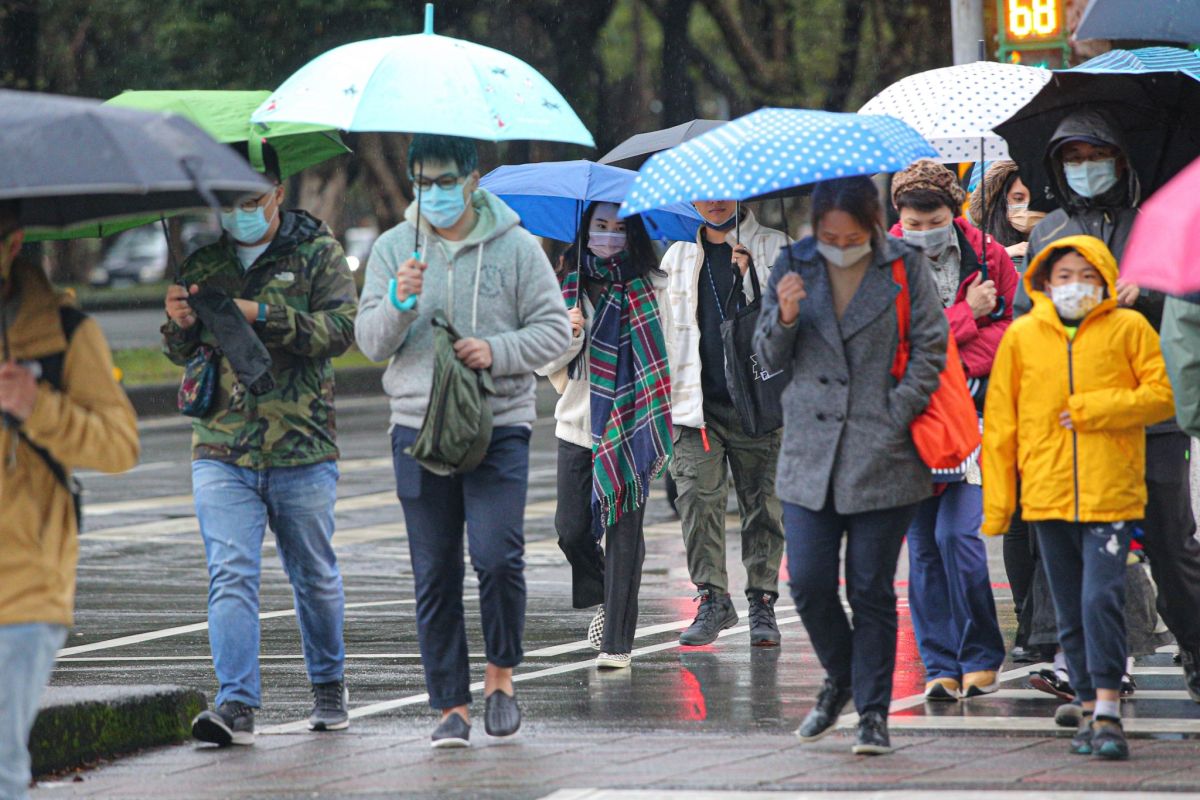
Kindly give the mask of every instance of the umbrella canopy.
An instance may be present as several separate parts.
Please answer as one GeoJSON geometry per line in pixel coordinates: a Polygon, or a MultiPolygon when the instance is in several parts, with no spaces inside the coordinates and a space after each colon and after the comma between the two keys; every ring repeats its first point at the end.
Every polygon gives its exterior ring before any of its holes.
{"type": "Polygon", "coordinates": [[[268,182],[227,146],[219,144],[192,123],[177,116],[101,105],[98,101],[0,89],[0,154],[0,200],[19,199],[21,223],[28,227],[65,227],[85,222],[207,206],[211,202],[230,206],[249,196],[259,195],[271,188],[268,182]]]}
{"type": "Polygon", "coordinates": [[[627,139],[607,153],[598,162],[602,164],[618,164],[624,162],[623,166],[635,168],[641,165],[650,155],[673,147],[725,124],[726,120],[697,119],[668,128],[637,134],[627,139]]]}
{"type": "Polygon", "coordinates": [[[426,5],[425,33],[367,40],[340,46],[315,58],[287,79],[252,116],[253,122],[273,125],[283,121],[323,125],[348,131],[425,133],[461,136],[489,141],[544,140],[594,146],[594,139],[570,106],[550,82],[528,64],[500,50],[433,33],[432,5],[426,5]]]}
{"type": "Polygon", "coordinates": [[[1027,104],[1053,76],[1049,70],[1012,64],[981,61],[961,65],[930,70],[906,77],[888,87],[865,104],[858,113],[888,115],[907,122],[939,152],[937,160],[947,163],[1008,159],[1008,144],[992,130],[1027,104]]]}
{"type": "Polygon", "coordinates": [[[868,175],[902,169],[920,158],[934,158],[938,153],[907,124],[892,117],[793,109],[763,108],[650,158],[641,169],[622,207],[622,217],[677,203],[705,199],[731,199],[741,201],[785,192],[815,182],[854,175],[868,175]]]}
{"type": "Polygon", "coordinates": [[[350,151],[332,127],[284,122],[273,124],[251,124],[250,116],[270,95],[268,90],[252,91],[189,90],[185,91],[126,91],[108,101],[108,105],[174,113],[191,121],[219,142],[230,144],[247,141],[253,136],[268,141],[277,154],[283,179],[311,166],[350,151]]]}
{"type": "MultiPolygon", "coordinates": [[[[269,91],[168,90],[164,91],[127,91],[107,101],[106,105],[177,114],[191,121],[219,142],[229,144],[267,139],[279,158],[281,178],[285,179],[306,168],[350,151],[335,131],[317,126],[287,123],[269,126],[250,124],[250,114],[269,96],[269,91]]],[[[26,237],[30,241],[58,240],[109,236],[160,220],[161,214],[153,214],[110,220],[102,224],[90,224],[58,230],[34,230],[26,237]]],[[[257,153],[252,142],[249,150],[252,158],[257,153]]]]}
{"type": "Polygon", "coordinates": [[[1157,47],[1132,50],[1113,50],[1068,70],[1055,70],[1053,79],[1023,108],[996,128],[1009,144],[1011,157],[1018,163],[1022,179],[1031,190],[1034,207],[1054,207],[1054,186],[1045,164],[1046,148],[1063,118],[1079,110],[1102,109],[1115,119],[1126,136],[1129,160],[1137,171],[1144,196],[1153,192],[1200,155],[1200,55],[1180,48],[1157,47]]]}
{"type": "Polygon", "coordinates": [[[1200,3],[1196,0],[1155,0],[1149,3],[1144,0],[1091,0],[1075,32],[1075,39],[1117,39],[1168,42],[1187,44],[1200,42],[1200,3]]]}
{"type": "MultiPolygon", "coordinates": [[[[591,202],[622,203],[637,174],[633,171],[583,160],[499,167],[482,178],[480,185],[498,196],[518,213],[524,227],[534,234],[564,242],[575,242],[583,212],[591,202]]],[[[689,204],[678,204],[667,209],[650,211],[643,215],[647,230],[653,237],[669,241],[693,240],[703,219],[689,204]]]]}
{"type": "Polygon", "coordinates": [[[1122,277],[1131,283],[1177,295],[1200,291],[1200,254],[1195,243],[1195,231],[1200,230],[1200,158],[1164,186],[1145,203],[1135,221],[1121,264],[1122,277]]]}

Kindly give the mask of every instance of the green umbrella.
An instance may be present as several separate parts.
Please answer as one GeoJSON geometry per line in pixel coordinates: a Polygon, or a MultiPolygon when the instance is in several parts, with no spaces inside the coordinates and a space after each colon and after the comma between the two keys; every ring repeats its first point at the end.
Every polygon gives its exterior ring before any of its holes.
{"type": "MultiPolygon", "coordinates": [[[[221,143],[248,142],[251,161],[261,159],[261,148],[256,146],[265,138],[279,157],[281,177],[285,179],[304,169],[339,155],[350,152],[336,131],[325,125],[297,123],[250,123],[250,116],[270,95],[270,91],[167,90],[163,91],[127,91],[109,100],[105,104],[142,110],[173,113],[188,119],[221,143]]],[[[139,215],[123,219],[112,220],[100,225],[92,224],[61,230],[30,230],[26,240],[37,241],[103,237],[160,220],[158,216],[139,215]]]]}

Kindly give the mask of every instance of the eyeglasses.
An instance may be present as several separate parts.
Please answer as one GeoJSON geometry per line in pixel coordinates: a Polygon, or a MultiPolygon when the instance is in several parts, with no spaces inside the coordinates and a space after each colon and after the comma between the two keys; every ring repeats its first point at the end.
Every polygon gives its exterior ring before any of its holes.
{"type": "Polygon", "coordinates": [[[421,191],[427,191],[431,189],[436,185],[439,189],[446,190],[450,190],[461,184],[467,176],[461,176],[454,173],[447,173],[435,178],[429,178],[423,177],[417,178],[410,174],[409,177],[415,187],[421,191]]]}
{"type": "MultiPolygon", "coordinates": [[[[263,204],[265,200],[273,194],[274,190],[265,193],[251,200],[244,201],[236,207],[243,212],[252,212],[257,208],[263,204]]],[[[227,212],[232,211],[233,207],[224,207],[223,210],[227,212]]]]}
{"type": "Polygon", "coordinates": [[[1063,163],[1072,166],[1078,166],[1086,163],[1090,163],[1115,159],[1118,155],[1118,152],[1108,151],[1094,151],[1085,157],[1081,156],[1064,157],[1063,163]]]}

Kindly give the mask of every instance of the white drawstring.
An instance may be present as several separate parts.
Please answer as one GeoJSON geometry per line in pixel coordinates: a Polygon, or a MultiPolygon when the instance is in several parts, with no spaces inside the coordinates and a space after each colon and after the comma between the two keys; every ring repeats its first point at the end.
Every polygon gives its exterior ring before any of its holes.
{"type": "Polygon", "coordinates": [[[479,294],[483,257],[484,245],[481,241],[478,248],[477,268],[475,278],[472,317],[472,336],[477,335],[477,317],[479,294]]]}

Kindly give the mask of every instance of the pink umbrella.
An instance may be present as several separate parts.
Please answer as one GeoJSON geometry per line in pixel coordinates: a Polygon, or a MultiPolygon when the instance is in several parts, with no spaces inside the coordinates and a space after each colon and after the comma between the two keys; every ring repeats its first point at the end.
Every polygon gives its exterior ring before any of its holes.
{"type": "Polygon", "coordinates": [[[1136,285],[1177,295],[1200,291],[1200,252],[1196,248],[1195,232],[1200,229],[1200,159],[1197,159],[1162,187],[1144,204],[1135,222],[1121,263],[1121,275],[1124,280],[1136,285]]]}

